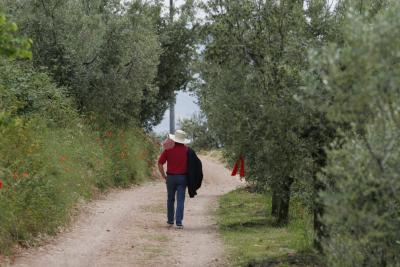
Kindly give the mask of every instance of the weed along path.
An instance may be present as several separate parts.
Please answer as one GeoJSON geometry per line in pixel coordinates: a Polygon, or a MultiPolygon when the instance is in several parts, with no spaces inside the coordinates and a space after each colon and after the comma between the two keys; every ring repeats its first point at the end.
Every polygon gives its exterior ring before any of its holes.
{"type": "Polygon", "coordinates": [[[86,205],[70,230],[60,234],[46,245],[23,252],[12,262],[4,266],[69,266],[73,267],[82,266],[181,266],[189,267],[199,266],[227,266],[223,243],[219,238],[213,214],[217,206],[217,197],[234,189],[242,183],[235,178],[230,176],[228,171],[220,164],[208,157],[202,157],[204,176],[204,183],[197,196],[193,199],[186,198],[185,207],[184,230],[166,227],[166,190],[164,181],[152,182],[136,188],[113,191],[103,198],[86,205]]]}

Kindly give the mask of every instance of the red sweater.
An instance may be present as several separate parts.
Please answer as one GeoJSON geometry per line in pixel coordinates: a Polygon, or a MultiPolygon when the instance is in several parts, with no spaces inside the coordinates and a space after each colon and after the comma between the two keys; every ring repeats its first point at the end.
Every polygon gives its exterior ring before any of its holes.
{"type": "Polygon", "coordinates": [[[158,163],[164,165],[166,161],[167,163],[167,174],[171,175],[178,174],[186,174],[187,172],[187,152],[188,148],[183,144],[177,143],[175,143],[174,147],[163,151],[159,158],[158,163]]]}

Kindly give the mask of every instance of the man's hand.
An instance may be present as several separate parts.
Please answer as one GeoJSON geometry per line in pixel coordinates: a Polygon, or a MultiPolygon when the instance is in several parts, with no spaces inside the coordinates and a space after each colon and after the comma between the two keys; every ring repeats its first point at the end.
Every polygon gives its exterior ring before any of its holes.
{"type": "Polygon", "coordinates": [[[166,181],[167,177],[166,175],[162,164],[158,164],[158,168],[161,175],[166,181]]]}

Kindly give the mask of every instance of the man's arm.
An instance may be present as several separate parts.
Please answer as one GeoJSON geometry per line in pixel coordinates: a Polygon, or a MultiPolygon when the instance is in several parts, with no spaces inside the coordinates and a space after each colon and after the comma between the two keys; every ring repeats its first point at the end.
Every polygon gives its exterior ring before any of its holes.
{"type": "Polygon", "coordinates": [[[162,164],[159,163],[158,166],[159,171],[162,177],[166,180],[166,175],[162,164]]]}

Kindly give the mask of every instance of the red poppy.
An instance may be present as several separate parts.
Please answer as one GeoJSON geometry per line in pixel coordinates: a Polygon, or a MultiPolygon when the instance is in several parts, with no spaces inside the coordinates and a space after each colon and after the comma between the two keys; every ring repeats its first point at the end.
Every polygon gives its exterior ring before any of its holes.
{"type": "Polygon", "coordinates": [[[3,188],[3,183],[1,179],[0,182],[0,189],[3,188]]]}
{"type": "Polygon", "coordinates": [[[108,137],[111,137],[113,133],[111,132],[113,131],[110,130],[106,131],[105,135],[108,137]]]}
{"type": "Polygon", "coordinates": [[[27,172],[25,172],[21,175],[24,177],[28,177],[29,175],[29,173],[27,172]]]}

